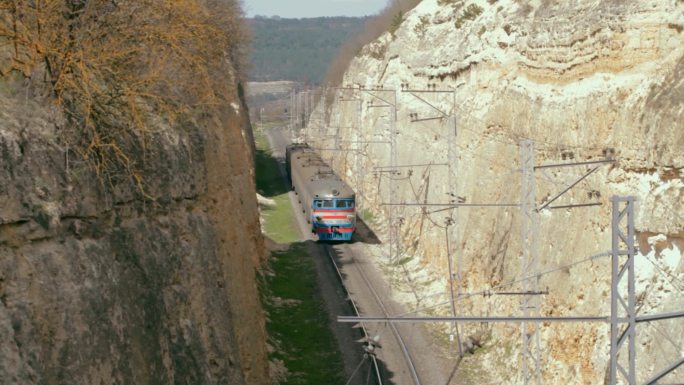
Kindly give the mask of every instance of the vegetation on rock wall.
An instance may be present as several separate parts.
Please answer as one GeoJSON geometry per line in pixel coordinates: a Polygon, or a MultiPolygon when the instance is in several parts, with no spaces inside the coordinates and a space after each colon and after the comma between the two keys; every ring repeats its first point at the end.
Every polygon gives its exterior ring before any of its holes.
{"type": "Polygon", "coordinates": [[[237,0],[186,0],[169,2],[152,0],[129,2],[114,2],[105,0],[4,1],[0,13],[0,75],[18,70],[36,86],[49,94],[63,111],[72,132],[62,137],[74,152],[91,163],[105,180],[111,180],[117,173],[132,177],[143,192],[143,182],[128,147],[144,151],[152,120],[155,127],[223,107],[234,90],[227,86],[241,77],[245,36],[241,21],[242,14],[237,0]],[[160,122],[160,115],[167,122],[160,122]]]}
{"type": "Polygon", "coordinates": [[[460,29],[466,21],[473,20],[483,12],[483,8],[475,4],[471,4],[465,8],[458,18],[456,19],[455,24],[456,29],[460,29]]]}

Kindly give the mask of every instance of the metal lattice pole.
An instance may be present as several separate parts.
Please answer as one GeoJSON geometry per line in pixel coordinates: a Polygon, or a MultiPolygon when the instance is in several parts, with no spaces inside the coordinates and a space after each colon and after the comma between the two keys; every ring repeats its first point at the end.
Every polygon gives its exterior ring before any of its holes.
{"type": "Polygon", "coordinates": [[[296,102],[296,91],[293,87],[290,98],[290,127],[289,125],[290,133],[290,141],[292,144],[295,140],[295,133],[294,135],[295,129],[296,113],[295,108],[296,102]]]}
{"type": "MultiPolygon", "coordinates": [[[[461,254],[458,249],[458,237],[459,233],[457,208],[455,208],[450,216],[450,226],[447,226],[447,255],[448,261],[452,317],[457,315],[453,283],[456,279],[456,290],[458,294],[456,298],[461,298],[462,284],[462,265],[461,254]],[[453,273],[452,267],[454,255],[456,255],[456,274],[453,273]]],[[[458,196],[457,172],[458,168],[458,149],[456,145],[457,131],[457,123],[456,116],[452,115],[447,119],[448,167],[448,194],[450,202],[455,202],[458,196]]],[[[459,329],[456,322],[452,322],[450,332],[450,342],[454,340],[454,333],[455,335],[459,356],[463,356],[462,346],[459,329]]]]}
{"type": "Polygon", "coordinates": [[[332,155],[335,162],[337,161],[335,156],[340,149],[340,129],[342,118],[342,108],[340,102],[340,97],[336,89],[335,98],[335,104],[337,107],[337,117],[335,126],[334,143],[334,150],[332,155]]]}
{"type": "Polygon", "coordinates": [[[309,91],[302,91],[302,103],[303,107],[302,122],[302,127],[304,131],[304,141],[309,144],[309,132],[308,117],[310,112],[309,109],[309,91]]]}
{"type": "Polygon", "coordinates": [[[360,209],[360,205],[365,204],[365,199],[363,186],[364,176],[362,161],[361,146],[364,139],[362,127],[362,113],[363,101],[362,97],[359,101],[357,111],[356,127],[357,132],[361,135],[359,142],[357,145],[356,160],[356,170],[357,180],[356,199],[357,211],[361,213],[360,209]]]}
{"type": "MultiPolygon", "coordinates": [[[[526,273],[538,274],[539,270],[537,251],[537,225],[536,194],[534,172],[534,143],[530,140],[523,140],[520,145],[522,168],[521,209],[522,215],[522,250],[521,273],[526,273]]],[[[524,384],[541,385],[541,375],[540,358],[541,354],[539,326],[539,322],[523,322],[521,326],[522,334],[522,368],[524,384]]],[[[539,316],[540,309],[539,296],[535,295],[523,295],[521,303],[524,317],[539,316]]],[[[535,293],[539,292],[539,279],[537,275],[533,279],[525,281],[524,292],[535,293]]]]}
{"type": "Polygon", "coordinates": [[[319,128],[319,136],[321,139],[328,134],[326,126],[327,118],[327,97],[328,91],[327,86],[323,88],[321,99],[321,106],[320,110],[321,112],[321,116],[319,128]]]}
{"type": "MultiPolygon", "coordinates": [[[[394,171],[390,173],[390,178],[389,182],[390,186],[390,202],[393,203],[397,202],[397,197],[395,175],[396,167],[398,163],[397,132],[397,128],[396,124],[397,118],[397,105],[396,107],[397,96],[395,90],[394,95],[394,104],[390,106],[390,165],[394,171]]],[[[391,205],[389,214],[390,236],[390,263],[393,263],[393,251],[397,250],[397,246],[399,241],[397,231],[396,229],[397,225],[395,222],[395,207],[391,205]]]]}
{"type": "Polygon", "coordinates": [[[618,374],[630,385],[636,385],[636,352],[635,347],[636,325],[635,272],[634,267],[635,251],[634,240],[635,236],[634,223],[634,197],[612,197],[612,250],[611,303],[611,323],[610,334],[611,338],[610,361],[610,385],[618,384],[618,374]],[[625,350],[625,342],[627,342],[627,370],[620,361],[620,353],[625,350]],[[627,278],[627,301],[620,291],[620,283],[627,278]],[[621,255],[626,255],[627,259],[621,267],[620,263],[621,255]]]}

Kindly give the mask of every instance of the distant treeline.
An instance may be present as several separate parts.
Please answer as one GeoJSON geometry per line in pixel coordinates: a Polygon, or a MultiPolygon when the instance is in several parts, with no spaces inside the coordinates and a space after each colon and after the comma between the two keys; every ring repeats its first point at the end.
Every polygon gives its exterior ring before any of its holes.
{"type": "MultiPolygon", "coordinates": [[[[365,45],[371,43],[385,33],[390,32],[393,38],[395,32],[401,25],[405,18],[405,14],[419,4],[422,0],[392,0],[388,2],[387,6],[376,15],[366,19],[364,24],[355,35],[342,46],[330,64],[326,76],[326,83],[335,85],[339,85],[347,68],[355,56],[357,56],[365,45]]],[[[441,0],[438,2],[447,1],[452,0],[441,0]]]]}
{"type": "Polygon", "coordinates": [[[252,30],[253,38],[251,57],[251,68],[249,76],[250,81],[266,81],[289,80],[315,84],[322,84],[325,80],[329,65],[342,46],[361,30],[366,22],[367,18],[339,17],[329,17],[298,19],[272,18],[258,17],[247,21],[252,30]]]}

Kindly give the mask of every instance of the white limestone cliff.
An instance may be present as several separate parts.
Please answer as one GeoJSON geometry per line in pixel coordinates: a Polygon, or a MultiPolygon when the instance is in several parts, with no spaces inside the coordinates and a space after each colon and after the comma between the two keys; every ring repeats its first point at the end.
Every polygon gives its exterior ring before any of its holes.
{"type": "MultiPolygon", "coordinates": [[[[550,292],[541,297],[541,315],[607,315],[610,310],[610,260],[606,257],[588,258],[611,249],[611,196],[634,196],[637,200],[635,222],[640,255],[637,259],[637,290],[639,315],[684,309],[684,205],[684,1],[637,1],[581,0],[576,2],[504,0],[425,0],[406,15],[401,27],[364,47],[345,73],[344,86],[358,89],[328,92],[324,125],[311,125],[306,137],[318,147],[329,148],[335,144],[353,151],[323,151],[361,196],[360,205],[383,240],[388,241],[388,179],[392,175],[377,168],[390,165],[390,148],[385,142],[389,136],[391,109],[383,106],[396,100],[398,165],[446,164],[449,119],[428,119],[443,114],[456,118],[456,191],[449,191],[447,167],[441,165],[404,167],[395,176],[399,202],[447,202],[450,193],[472,203],[516,203],[521,201],[520,140],[532,139],[536,165],[604,159],[614,151],[615,163],[604,165],[556,201],[554,205],[602,203],[598,206],[540,211],[538,218],[539,272],[557,270],[540,276],[540,287],[550,292]],[[427,90],[433,88],[452,93],[418,93],[402,92],[402,87],[427,90]]],[[[427,314],[450,314],[448,306],[429,307],[448,303],[447,258],[444,224],[451,211],[428,213],[436,208],[400,207],[395,214],[400,217],[401,255],[388,264],[386,246],[377,246],[378,260],[395,281],[397,298],[427,314]]],[[[531,274],[522,270],[521,215],[519,208],[462,208],[453,211],[456,224],[454,261],[462,271],[460,293],[478,293],[531,274]]],[[[609,355],[609,327],[602,323],[545,324],[541,325],[543,383],[596,384],[604,382],[609,355]]],[[[485,347],[463,361],[462,375],[472,383],[521,384],[520,326],[461,325],[463,335],[484,331],[487,336],[485,347]]],[[[639,324],[637,370],[640,381],[682,355],[684,324],[680,318],[651,325],[639,324]]],[[[542,205],[588,171],[588,165],[535,171],[537,205],[542,205]]],[[[519,297],[474,295],[458,301],[461,315],[521,315],[519,297]]],[[[684,381],[682,369],[667,380],[684,381]]],[[[435,327],[437,336],[445,339],[445,327],[435,327]]],[[[505,289],[525,289],[521,283],[505,289]]]]}

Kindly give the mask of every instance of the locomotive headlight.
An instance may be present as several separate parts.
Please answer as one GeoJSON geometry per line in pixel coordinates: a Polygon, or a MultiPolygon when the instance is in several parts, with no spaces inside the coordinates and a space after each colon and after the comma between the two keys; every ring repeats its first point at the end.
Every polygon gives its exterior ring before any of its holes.
{"type": "Polygon", "coordinates": [[[316,218],[316,220],[320,222],[320,221],[323,219],[319,216],[314,217],[316,218]]]}

